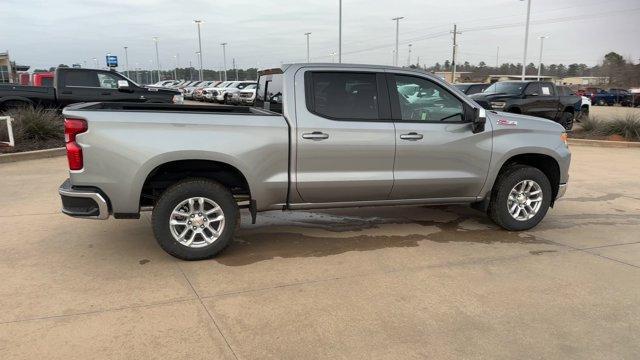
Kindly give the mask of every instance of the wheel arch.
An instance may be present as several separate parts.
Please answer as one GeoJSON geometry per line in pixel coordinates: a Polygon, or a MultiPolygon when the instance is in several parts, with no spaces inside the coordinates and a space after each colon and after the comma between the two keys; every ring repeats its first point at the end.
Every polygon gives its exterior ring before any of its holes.
{"type": "Polygon", "coordinates": [[[542,153],[535,153],[527,152],[513,155],[505,159],[502,163],[499,170],[496,175],[491,186],[492,192],[496,182],[496,181],[500,175],[514,165],[527,165],[538,169],[543,172],[551,184],[552,194],[551,206],[553,206],[556,197],[558,193],[561,175],[559,162],[553,156],[542,153]]]}
{"type": "Polygon", "coordinates": [[[239,165],[226,161],[201,158],[191,158],[171,159],[155,165],[144,177],[144,181],[141,181],[139,192],[139,202],[140,206],[152,206],[163,191],[172,185],[182,180],[189,178],[204,178],[216,181],[226,187],[235,195],[245,195],[251,198],[251,187],[249,178],[239,165]]]}

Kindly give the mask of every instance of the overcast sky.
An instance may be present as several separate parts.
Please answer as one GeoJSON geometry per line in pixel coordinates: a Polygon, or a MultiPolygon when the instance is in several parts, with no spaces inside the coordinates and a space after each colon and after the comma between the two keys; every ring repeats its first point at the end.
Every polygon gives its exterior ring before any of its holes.
{"type": "MultiPolygon", "coordinates": [[[[3,0],[0,15],[0,51],[9,50],[13,61],[36,68],[46,68],[60,64],[85,63],[92,68],[96,57],[103,67],[106,52],[120,56],[120,64],[124,63],[124,46],[129,46],[129,67],[155,68],[155,50],[152,36],[158,36],[161,68],[168,69],[175,67],[175,55],[179,54],[180,66],[187,66],[190,60],[196,66],[197,34],[194,19],[203,19],[202,33],[204,67],[213,69],[222,65],[221,42],[227,42],[227,66],[231,68],[231,59],[235,58],[238,67],[275,67],[282,63],[306,61],[305,32],[311,32],[311,61],[331,62],[330,53],[338,51],[338,0],[258,0],[250,1],[192,0],[186,1],[172,0],[3,0]]],[[[510,0],[394,0],[343,0],[343,62],[391,64],[395,38],[395,25],[391,17],[404,16],[400,24],[400,64],[407,64],[408,44],[412,43],[412,59],[431,65],[451,58],[451,28],[456,22],[459,30],[459,62],[495,64],[498,46],[500,62],[522,62],[526,1],[510,0]]],[[[606,52],[615,51],[637,63],[640,56],[640,0],[532,0],[532,10],[528,62],[537,63],[539,51],[539,36],[546,35],[543,59],[545,63],[584,63],[591,65],[598,63],[606,52]]]]}

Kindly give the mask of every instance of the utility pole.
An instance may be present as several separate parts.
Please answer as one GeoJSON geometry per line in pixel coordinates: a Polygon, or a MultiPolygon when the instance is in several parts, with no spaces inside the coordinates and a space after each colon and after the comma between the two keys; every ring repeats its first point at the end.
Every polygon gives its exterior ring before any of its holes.
{"type": "Polygon", "coordinates": [[[128,47],[126,46],[124,46],[125,56],[125,72],[127,77],[129,78],[130,76],[129,71],[128,54],[128,47]]]}
{"type": "Polygon", "coordinates": [[[342,0],[339,0],[339,36],[338,55],[338,62],[341,63],[342,47],[342,0]]]}
{"type": "Polygon", "coordinates": [[[497,46],[496,59],[496,69],[499,68],[499,54],[500,48],[501,47],[497,46]]]}
{"type": "Polygon", "coordinates": [[[540,81],[541,73],[542,59],[543,47],[544,39],[548,37],[549,36],[541,36],[539,37],[540,41],[540,51],[538,67],[537,81],[540,81]]]}
{"type": "Polygon", "coordinates": [[[189,64],[190,78],[188,79],[193,80],[193,71],[192,62],[190,59],[189,64]]]}
{"type": "MultiPolygon", "coordinates": [[[[524,47],[523,56],[522,72],[521,79],[523,81],[525,80],[526,70],[527,46],[528,47],[529,28],[530,20],[531,0],[526,0],[528,3],[527,6],[526,24],[525,33],[524,47]]],[[[525,0],[521,0],[521,1],[525,1],[525,0]]]]}
{"type": "Polygon", "coordinates": [[[226,47],[227,43],[225,42],[223,43],[221,43],[223,50],[223,65],[224,77],[224,81],[227,81],[227,76],[226,57],[226,47]]]}
{"type": "Polygon", "coordinates": [[[452,61],[451,65],[452,69],[452,72],[451,83],[455,83],[456,69],[456,63],[457,43],[457,35],[462,33],[457,31],[457,26],[455,23],[454,26],[452,33],[453,33],[453,44],[452,61]]]}
{"type": "Polygon", "coordinates": [[[158,42],[159,38],[157,37],[153,37],[153,39],[155,43],[156,57],[156,61],[158,77],[158,81],[162,80],[161,79],[161,75],[160,64],[158,46],[158,42]]]}
{"type": "Polygon", "coordinates": [[[396,34],[395,47],[394,66],[398,66],[399,62],[398,58],[399,54],[399,20],[403,19],[405,17],[394,17],[396,18],[392,18],[392,20],[396,21],[396,34]]]}
{"type": "Polygon", "coordinates": [[[198,51],[199,65],[199,80],[202,81],[203,79],[203,68],[202,53],[201,32],[201,24],[204,22],[201,20],[194,20],[194,21],[197,25],[198,41],[199,47],[198,51]]]}
{"type": "Polygon", "coordinates": [[[408,57],[407,66],[410,67],[411,65],[411,54],[412,44],[408,44],[408,57]]]}
{"type": "Polygon", "coordinates": [[[306,43],[307,49],[306,47],[307,53],[307,63],[311,62],[310,61],[310,48],[309,41],[310,43],[309,36],[311,33],[312,32],[308,32],[304,34],[306,37],[306,43]]]}

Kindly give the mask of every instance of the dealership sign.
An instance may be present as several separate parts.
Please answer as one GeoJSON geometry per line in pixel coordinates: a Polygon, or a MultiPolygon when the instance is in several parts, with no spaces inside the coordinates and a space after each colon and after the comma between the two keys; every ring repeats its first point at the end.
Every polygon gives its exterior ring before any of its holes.
{"type": "Polygon", "coordinates": [[[117,67],[118,65],[117,56],[111,55],[107,55],[106,58],[106,63],[108,67],[117,67]]]}

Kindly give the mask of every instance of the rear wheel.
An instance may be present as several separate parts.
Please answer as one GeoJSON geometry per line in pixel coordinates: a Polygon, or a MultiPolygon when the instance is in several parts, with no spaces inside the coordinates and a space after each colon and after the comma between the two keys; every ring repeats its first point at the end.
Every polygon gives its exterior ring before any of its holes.
{"type": "Polygon", "coordinates": [[[567,130],[571,130],[573,126],[573,122],[574,114],[570,112],[566,111],[564,112],[563,112],[558,122],[561,125],[567,130]]]}
{"type": "Polygon", "coordinates": [[[152,219],[154,234],[159,245],[169,254],[182,260],[199,260],[213,257],[229,245],[239,224],[239,209],[231,193],[224,187],[218,183],[204,179],[190,179],[178,183],[165,190],[154,207],[152,219]]]}
{"type": "Polygon", "coordinates": [[[488,213],[489,217],[497,224],[505,229],[517,231],[530,229],[537,225],[544,217],[550,205],[553,194],[549,180],[543,172],[536,168],[524,165],[515,165],[503,171],[496,181],[491,196],[488,213]]]}

